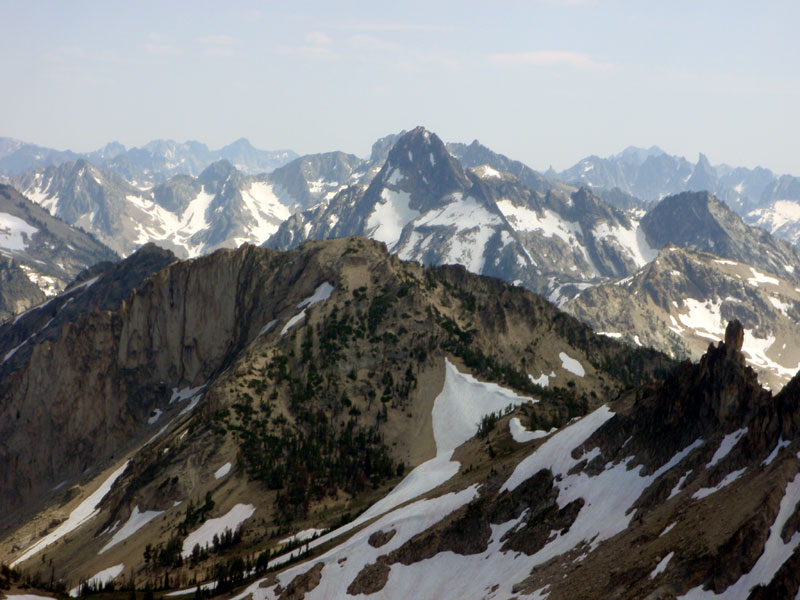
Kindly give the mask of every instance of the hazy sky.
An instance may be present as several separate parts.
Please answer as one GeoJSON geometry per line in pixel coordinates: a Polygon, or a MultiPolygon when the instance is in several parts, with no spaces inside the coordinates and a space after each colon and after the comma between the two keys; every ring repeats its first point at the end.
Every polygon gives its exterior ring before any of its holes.
{"type": "Polygon", "coordinates": [[[587,154],[611,155],[630,145],[657,146],[695,161],[700,150],[715,164],[758,165],[800,175],[800,46],[798,1],[557,0],[309,2],[167,1],[149,2],[0,0],[0,134],[60,149],[88,151],[115,139],[131,147],[157,138],[196,139],[216,148],[243,136],[263,149],[290,148],[302,154],[338,149],[364,156],[377,137],[423,124],[447,141],[479,141],[535,168],[566,168],[587,154]]]}

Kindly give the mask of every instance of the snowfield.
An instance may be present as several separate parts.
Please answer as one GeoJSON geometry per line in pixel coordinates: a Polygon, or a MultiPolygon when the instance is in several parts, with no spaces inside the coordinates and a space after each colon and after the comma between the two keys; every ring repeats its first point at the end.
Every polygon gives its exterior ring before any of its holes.
{"type": "Polygon", "coordinates": [[[410,208],[410,193],[402,191],[394,191],[384,187],[381,193],[382,203],[377,203],[366,221],[366,228],[365,235],[379,241],[384,242],[391,251],[399,239],[403,227],[421,214],[417,210],[410,208]]]}
{"type": "MultiPolygon", "coordinates": [[[[122,563],[104,569],[93,576],[87,579],[87,584],[94,586],[98,586],[103,585],[111,581],[120,575],[124,569],[124,564],[122,563]]],[[[78,597],[80,594],[81,585],[78,585],[69,592],[70,597],[78,597]]]]}
{"type": "Polygon", "coordinates": [[[237,504],[224,515],[220,517],[208,520],[204,523],[196,530],[190,533],[184,540],[182,554],[184,558],[190,556],[195,545],[198,544],[203,547],[212,543],[214,535],[221,536],[227,528],[234,532],[240,525],[254,514],[256,508],[252,505],[247,504],[237,504]]]}
{"type": "Polygon", "coordinates": [[[127,522],[119,529],[108,543],[104,545],[98,553],[98,555],[102,554],[119,543],[130,537],[152,520],[163,513],[163,511],[148,511],[140,512],[137,504],[134,508],[127,522]]]}
{"type": "Polygon", "coordinates": [[[8,213],[0,212],[0,247],[9,250],[23,250],[27,247],[30,237],[40,230],[28,224],[26,221],[8,213]]]}

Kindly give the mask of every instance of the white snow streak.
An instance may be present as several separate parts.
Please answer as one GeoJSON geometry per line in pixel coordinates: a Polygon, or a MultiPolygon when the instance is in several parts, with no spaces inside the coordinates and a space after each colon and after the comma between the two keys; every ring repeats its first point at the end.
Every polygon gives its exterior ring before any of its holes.
{"type": "Polygon", "coordinates": [[[55,529],[30,547],[9,566],[13,568],[46,547],[50,545],[90,520],[100,512],[98,506],[103,499],[110,490],[116,480],[123,474],[129,463],[128,460],[117,469],[91,494],[80,503],[70,514],[68,518],[55,529]]]}
{"type": "Polygon", "coordinates": [[[142,527],[155,518],[163,513],[163,511],[148,511],[140,512],[137,504],[134,508],[127,522],[118,530],[110,541],[102,547],[98,554],[99,555],[136,533],[142,527]]]}
{"type": "Polygon", "coordinates": [[[189,534],[184,541],[182,555],[184,558],[190,556],[194,547],[197,543],[202,547],[212,543],[214,535],[222,535],[227,528],[234,532],[246,520],[250,518],[255,511],[254,505],[237,504],[224,515],[220,517],[208,520],[204,523],[196,530],[189,534]]]}

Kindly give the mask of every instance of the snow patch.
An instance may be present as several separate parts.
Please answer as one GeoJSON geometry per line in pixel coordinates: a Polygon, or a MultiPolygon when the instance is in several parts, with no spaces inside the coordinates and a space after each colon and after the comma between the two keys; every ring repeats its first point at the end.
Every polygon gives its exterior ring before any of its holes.
{"type": "Polygon", "coordinates": [[[526,443],[530,441],[546,437],[557,430],[556,428],[552,428],[548,431],[540,430],[531,431],[523,427],[519,418],[515,417],[510,420],[509,425],[511,435],[514,440],[519,443],[526,443]]]}
{"type": "Polygon", "coordinates": [[[327,282],[322,282],[316,289],[313,295],[305,299],[297,304],[297,308],[302,308],[312,306],[325,300],[329,299],[334,289],[333,285],[327,282]]]}
{"type": "Polygon", "coordinates": [[[148,511],[140,512],[137,504],[134,508],[127,522],[119,529],[108,543],[99,550],[98,555],[102,554],[111,548],[134,534],[145,525],[152,520],[163,513],[163,511],[148,511]]]}
{"type": "Polygon", "coordinates": [[[288,331],[290,329],[299,322],[305,318],[306,312],[304,308],[301,312],[294,316],[285,324],[280,333],[281,336],[285,335],[288,331]]]}
{"type": "Polygon", "coordinates": [[[767,466],[773,462],[782,448],[788,447],[792,442],[789,440],[784,440],[781,436],[778,442],[773,450],[767,458],[761,463],[763,466],[767,466]]]}
{"type": "Polygon", "coordinates": [[[755,268],[751,267],[749,268],[753,275],[753,278],[748,279],[748,283],[757,287],[759,283],[766,283],[775,285],[779,285],[779,281],[777,278],[769,276],[756,270],[755,268]]]}
{"type": "Polygon", "coordinates": [[[653,579],[664,571],[668,565],[671,559],[674,555],[674,550],[664,557],[650,574],[648,578],[653,579]]]}
{"type": "Polygon", "coordinates": [[[241,524],[252,516],[255,511],[255,506],[247,504],[237,504],[224,515],[220,517],[208,520],[185,538],[183,545],[182,556],[185,558],[191,555],[194,546],[198,544],[202,547],[212,543],[214,535],[222,535],[227,528],[234,532],[241,524]]]}
{"type": "Polygon", "coordinates": [[[269,332],[277,323],[277,319],[274,319],[270,321],[259,331],[259,336],[263,335],[269,332]]]}
{"type": "Polygon", "coordinates": [[[214,476],[217,480],[222,478],[226,476],[230,472],[232,465],[230,462],[228,462],[215,471],[214,476]]]}
{"type": "Polygon", "coordinates": [[[585,371],[583,366],[579,361],[568,356],[565,352],[559,353],[559,358],[562,362],[562,368],[570,372],[579,377],[585,377],[585,371]]]}
{"type": "Polygon", "coordinates": [[[156,423],[159,419],[163,413],[163,411],[157,408],[155,409],[154,410],[154,414],[148,418],[148,425],[151,425],[156,423]]]}
{"type": "MultiPolygon", "coordinates": [[[[104,585],[114,579],[122,573],[124,569],[124,562],[102,570],[86,581],[87,584],[93,586],[99,586],[104,585]]],[[[75,598],[80,595],[81,585],[80,585],[69,591],[69,596],[75,598]]]]}
{"type": "Polygon", "coordinates": [[[417,210],[410,208],[410,193],[403,191],[395,191],[384,188],[381,192],[382,202],[376,203],[366,222],[366,236],[385,243],[390,251],[394,248],[405,225],[417,218],[420,214],[417,210]]]}
{"type": "Polygon", "coordinates": [[[316,538],[325,533],[325,529],[317,529],[311,528],[296,533],[293,535],[283,539],[278,542],[280,545],[304,541],[316,538]]]}
{"type": "Polygon", "coordinates": [[[720,490],[736,480],[743,475],[746,470],[746,467],[730,473],[725,476],[722,481],[715,486],[710,488],[699,488],[692,496],[693,499],[702,499],[720,490]]]}
{"type": "Polygon", "coordinates": [[[9,250],[24,250],[27,246],[32,235],[38,232],[39,230],[18,217],[4,212],[0,212],[0,247],[9,250]]]}
{"type": "Polygon", "coordinates": [[[551,371],[551,375],[547,375],[543,373],[537,378],[534,378],[532,375],[528,374],[528,376],[532,383],[544,388],[548,387],[550,378],[554,378],[556,377],[555,373],[551,371]]]}
{"type": "Polygon", "coordinates": [[[713,457],[706,466],[707,469],[712,467],[722,460],[733,448],[742,436],[748,432],[748,427],[743,428],[728,434],[724,437],[713,457]]]}

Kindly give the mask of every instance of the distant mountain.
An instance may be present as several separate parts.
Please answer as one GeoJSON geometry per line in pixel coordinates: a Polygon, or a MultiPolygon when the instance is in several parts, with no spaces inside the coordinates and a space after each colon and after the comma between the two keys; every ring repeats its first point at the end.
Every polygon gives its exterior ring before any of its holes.
{"type": "Polygon", "coordinates": [[[656,259],[628,278],[588,289],[563,305],[563,309],[605,335],[624,339],[631,344],[656,348],[678,358],[699,359],[706,350],[710,340],[720,338],[729,320],[738,319],[742,324],[746,333],[743,351],[748,363],[773,390],[780,390],[800,369],[800,337],[797,332],[800,321],[800,296],[797,281],[771,275],[749,265],[704,252],[669,245],[662,250],[656,259]]]}
{"type": "Polygon", "coordinates": [[[235,247],[245,242],[262,243],[290,213],[289,207],[298,204],[282,187],[271,184],[268,175],[251,176],[241,173],[227,161],[212,163],[197,177],[178,175],[147,190],[137,188],[118,176],[82,159],[76,162],[38,170],[11,179],[11,183],[21,192],[59,218],[92,232],[101,240],[124,256],[146,243],[153,241],[176,252],[180,257],[195,256],[222,247],[235,247]]]}
{"type": "Polygon", "coordinates": [[[354,183],[364,175],[366,166],[365,161],[353,155],[340,152],[325,153],[302,156],[275,170],[270,175],[269,180],[275,185],[282,187],[300,208],[306,209],[331,198],[342,187],[354,183]]]}
{"type": "Polygon", "coordinates": [[[0,138],[0,176],[16,176],[34,170],[76,161],[83,158],[95,165],[119,176],[137,187],[148,187],[166,180],[178,174],[197,176],[212,163],[221,160],[227,160],[239,170],[247,174],[257,174],[270,172],[296,158],[297,154],[289,150],[265,151],[254,148],[247,139],[242,138],[218,150],[210,150],[206,145],[196,141],[178,142],[171,140],[155,140],[139,148],[126,149],[122,144],[113,141],[97,151],[80,154],[69,151],[59,151],[41,147],[9,138],[0,138]]]}
{"type": "Polygon", "coordinates": [[[796,245],[800,244],[800,179],[788,176],[783,176],[769,184],[763,194],[771,198],[770,202],[762,207],[751,210],[742,218],[748,223],[765,229],[777,237],[787,240],[796,245]]]}
{"type": "Polygon", "coordinates": [[[628,274],[647,262],[652,253],[638,229],[638,223],[619,210],[608,206],[586,189],[580,190],[556,183],[551,186],[546,178],[477,144],[457,146],[468,165],[484,158],[500,166],[507,165],[545,191],[536,192],[514,175],[484,163],[466,171],[437,136],[420,127],[397,138],[382,167],[367,187],[356,185],[344,188],[326,203],[290,216],[266,245],[289,250],[306,240],[359,235],[382,241],[399,257],[429,264],[463,264],[472,272],[495,276],[547,294],[569,293],[562,286],[584,285],[589,281],[628,274]]]}
{"type": "Polygon", "coordinates": [[[39,303],[63,290],[81,271],[100,262],[115,261],[120,259],[113,251],[88,234],[53,217],[44,209],[28,200],[10,186],[0,184],[0,274],[0,322],[39,303]]]}
{"type": "Polygon", "coordinates": [[[800,250],[786,242],[775,238],[764,230],[745,224],[742,219],[723,203],[707,192],[686,193],[665,198],[642,218],[641,225],[649,241],[658,249],[670,244],[712,253],[719,257],[737,261],[800,284],[800,250]]]}
{"type": "Polygon", "coordinates": [[[766,168],[758,167],[753,169],[735,168],[725,165],[712,166],[707,157],[702,153],[694,164],[681,157],[669,155],[654,145],[648,149],[629,147],[619,154],[606,158],[591,156],[583,159],[567,170],[549,175],[571,184],[589,186],[595,191],[617,189],[647,202],[656,202],[667,196],[687,191],[708,191],[727,204],[740,215],[744,216],[751,211],[768,207],[774,202],[797,197],[797,193],[788,190],[800,187],[800,179],[787,175],[779,177],[766,168]]]}

